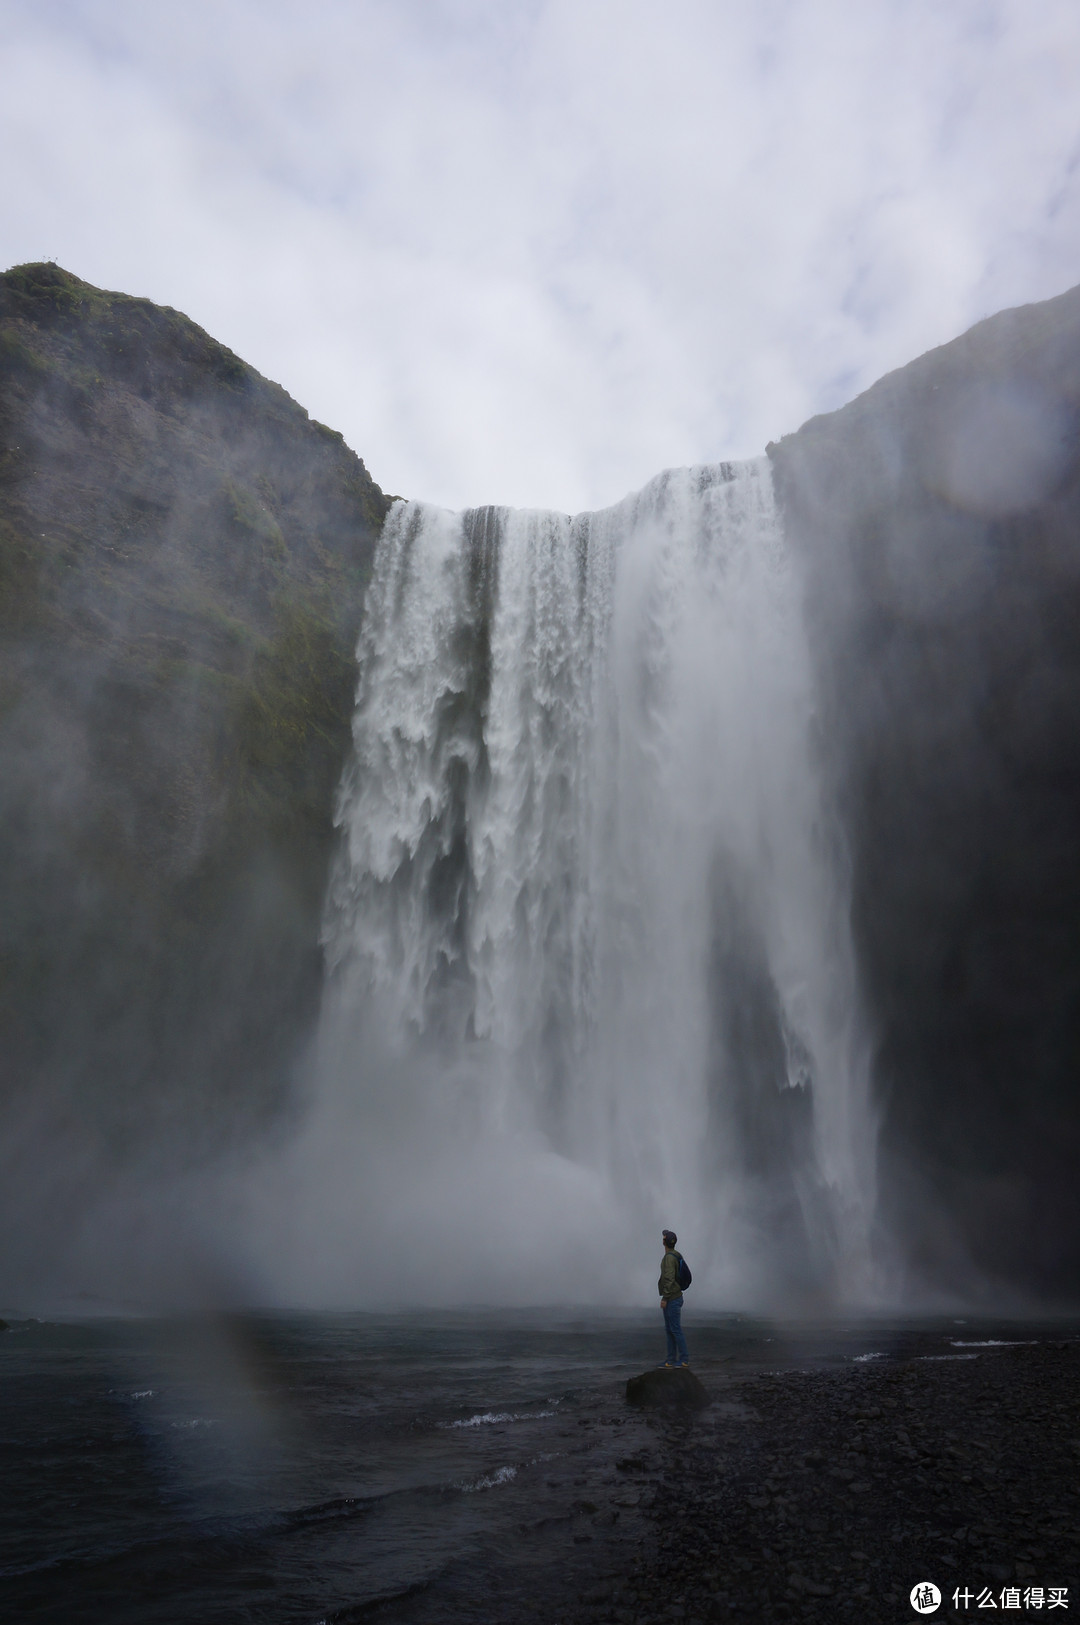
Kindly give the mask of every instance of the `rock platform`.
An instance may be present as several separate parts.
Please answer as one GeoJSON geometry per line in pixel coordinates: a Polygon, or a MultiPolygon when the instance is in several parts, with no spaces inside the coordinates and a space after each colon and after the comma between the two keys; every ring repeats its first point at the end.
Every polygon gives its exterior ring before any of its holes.
{"type": "Polygon", "coordinates": [[[710,1396],[694,1373],[687,1367],[674,1368],[660,1367],[628,1380],[626,1388],[626,1401],[635,1408],[652,1408],[703,1409],[710,1404],[710,1396]]]}

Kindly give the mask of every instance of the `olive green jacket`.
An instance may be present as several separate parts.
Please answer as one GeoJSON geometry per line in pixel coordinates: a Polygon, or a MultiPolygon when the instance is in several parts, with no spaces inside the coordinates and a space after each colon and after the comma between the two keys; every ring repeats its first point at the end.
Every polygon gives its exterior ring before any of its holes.
{"type": "Polygon", "coordinates": [[[674,1248],[667,1248],[664,1254],[658,1284],[660,1297],[664,1300],[682,1297],[682,1292],[678,1278],[678,1267],[682,1257],[674,1248]]]}

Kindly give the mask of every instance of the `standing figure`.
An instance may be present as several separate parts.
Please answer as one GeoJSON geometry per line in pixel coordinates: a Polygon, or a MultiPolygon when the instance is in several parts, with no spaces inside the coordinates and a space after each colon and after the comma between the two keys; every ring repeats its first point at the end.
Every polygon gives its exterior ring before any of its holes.
{"type": "Polygon", "coordinates": [[[683,1289],[680,1278],[680,1271],[684,1261],[675,1248],[677,1237],[673,1231],[663,1230],[664,1253],[658,1283],[667,1341],[667,1359],[664,1365],[669,1368],[678,1368],[689,1364],[687,1344],[681,1327],[681,1315],[683,1304],[683,1289]]]}

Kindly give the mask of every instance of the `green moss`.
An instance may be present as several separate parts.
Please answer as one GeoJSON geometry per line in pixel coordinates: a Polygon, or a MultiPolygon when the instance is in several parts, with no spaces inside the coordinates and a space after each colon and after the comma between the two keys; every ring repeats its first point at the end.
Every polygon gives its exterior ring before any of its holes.
{"type": "Polygon", "coordinates": [[[283,561],[287,552],[284,536],[280,526],[263,501],[251,490],[227,480],[223,489],[227,513],[231,523],[239,529],[268,544],[272,555],[283,561]]]}
{"type": "Polygon", "coordinates": [[[0,516],[0,620],[10,628],[26,628],[41,616],[41,584],[40,551],[10,520],[0,516]]]}
{"type": "Polygon", "coordinates": [[[72,388],[78,393],[88,398],[92,397],[105,386],[105,381],[98,369],[86,367],[74,367],[68,374],[72,388]]]}
{"type": "Polygon", "coordinates": [[[233,708],[244,701],[248,691],[244,680],[209,663],[163,656],[153,663],[153,678],[160,687],[171,689],[183,687],[210,699],[223,701],[226,707],[233,708]]]}
{"type": "Polygon", "coordinates": [[[16,266],[3,275],[5,284],[25,306],[33,307],[35,315],[78,313],[82,316],[107,313],[114,297],[84,282],[52,262],[38,262],[16,266]]]}
{"type": "Polygon", "coordinates": [[[56,365],[51,359],[29,344],[14,325],[5,325],[0,331],[0,365],[16,369],[32,377],[45,378],[56,371],[56,365]]]}
{"type": "Polygon", "coordinates": [[[257,816],[282,833],[289,828],[315,827],[324,824],[326,802],[337,776],[348,734],[355,675],[351,652],[324,607],[311,599],[282,598],[277,602],[275,633],[257,652],[248,681],[236,691],[238,701],[227,727],[224,743],[233,762],[237,792],[246,816],[257,816]]]}
{"type": "Polygon", "coordinates": [[[208,597],[202,600],[189,602],[185,607],[204,623],[216,629],[227,642],[239,649],[251,651],[258,647],[263,641],[254,628],[246,622],[227,612],[214,600],[208,597]]]}

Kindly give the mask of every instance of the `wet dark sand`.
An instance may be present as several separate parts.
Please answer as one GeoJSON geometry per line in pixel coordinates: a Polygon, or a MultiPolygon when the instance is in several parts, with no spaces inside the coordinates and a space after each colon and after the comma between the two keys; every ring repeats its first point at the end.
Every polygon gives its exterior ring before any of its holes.
{"type": "Polygon", "coordinates": [[[1066,1619],[1080,1614],[1080,1341],[1070,1340],[808,1372],[795,1370],[725,1379],[721,1371],[699,1370],[714,1402],[689,1420],[657,1414],[648,1424],[649,1444],[616,1467],[652,1531],[636,1548],[598,1542],[593,1577],[574,1606],[551,1612],[550,1619],[641,1625],[652,1621],[915,1620],[909,1593],[918,1581],[933,1580],[944,1594],[935,1618],[988,1617],[987,1589],[998,1615],[1066,1619]],[[1067,1588],[1068,1608],[1052,1608],[1051,1588],[1067,1588]]]}

